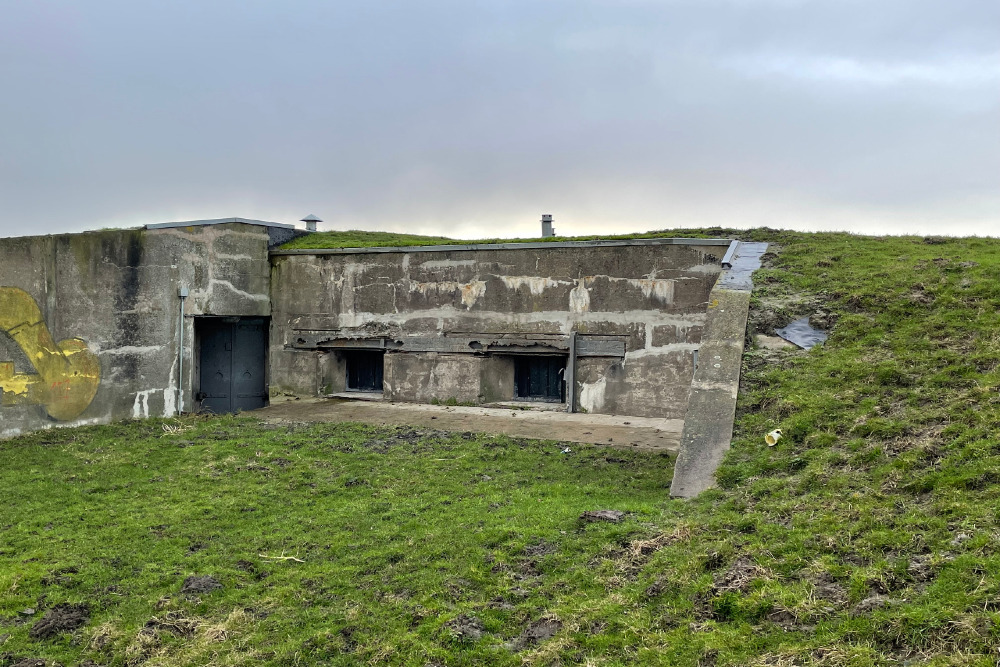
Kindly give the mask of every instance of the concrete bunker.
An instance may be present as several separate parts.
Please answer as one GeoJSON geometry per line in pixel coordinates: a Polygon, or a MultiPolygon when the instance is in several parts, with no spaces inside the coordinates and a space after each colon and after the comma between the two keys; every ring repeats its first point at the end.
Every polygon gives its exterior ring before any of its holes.
{"type": "MultiPolygon", "coordinates": [[[[0,239],[0,437],[53,426],[103,423],[121,418],[168,417],[202,408],[196,394],[202,391],[198,349],[201,318],[257,318],[267,335],[271,313],[269,249],[294,237],[294,226],[235,218],[149,225],[144,228],[0,239]]],[[[266,336],[257,365],[265,364],[264,404],[268,401],[266,336]]],[[[258,369],[241,368],[240,376],[248,371],[259,380],[258,369]]]]}
{"type": "Polygon", "coordinates": [[[202,411],[229,412],[264,407],[275,394],[313,397],[343,395],[398,402],[530,407],[609,418],[659,419],[685,424],[674,485],[685,496],[703,488],[705,466],[713,469],[730,439],[753,268],[765,246],[720,239],[664,238],[302,250],[285,250],[279,246],[299,233],[292,225],[228,218],[65,235],[0,239],[0,437],[40,428],[202,411]],[[698,478],[678,486],[689,470],[698,478]]]}
{"type": "Polygon", "coordinates": [[[513,402],[560,405],[570,412],[683,419],[710,293],[723,268],[721,263],[732,242],[724,239],[639,239],[577,242],[516,243],[420,247],[272,251],[272,311],[271,358],[274,390],[296,395],[340,395],[356,389],[347,383],[347,351],[379,350],[383,356],[382,398],[398,402],[453,402],[484,406],[513,402]]]}

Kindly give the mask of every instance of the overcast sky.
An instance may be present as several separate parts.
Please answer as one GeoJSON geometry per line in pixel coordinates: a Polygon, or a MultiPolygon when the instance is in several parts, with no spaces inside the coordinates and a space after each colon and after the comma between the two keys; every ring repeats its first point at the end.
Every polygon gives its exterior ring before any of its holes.
{"type": "Polygon", "coordinates": [[[0,0],[0,235],[34,234],[232,216],[292,222],[312,212],[325,220],[320,229],[375,229],[467,237],[537,235],[541,213],[553,213],[560,235],[711,225],[850,230],[866,233],[1000,234],[1000,2],[990,0],[285,0],[50,1],[0,0]]]}

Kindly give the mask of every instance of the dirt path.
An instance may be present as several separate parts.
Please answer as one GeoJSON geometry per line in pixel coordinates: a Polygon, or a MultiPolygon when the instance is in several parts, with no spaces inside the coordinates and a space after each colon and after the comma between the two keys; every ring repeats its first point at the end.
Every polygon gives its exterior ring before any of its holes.
{"type": "Polygon", "coordinates": [[[653,451],[665,451],[676,453],[684,420],[677,420],[566,413],[562,412],[435,405],[335,399],[274,399],[271,406],[252,413],[270,422],[295,421],[351,421],[380,424],[423,426],[449,431],[495,433],[521,437],[607,445],[653,451]]]}

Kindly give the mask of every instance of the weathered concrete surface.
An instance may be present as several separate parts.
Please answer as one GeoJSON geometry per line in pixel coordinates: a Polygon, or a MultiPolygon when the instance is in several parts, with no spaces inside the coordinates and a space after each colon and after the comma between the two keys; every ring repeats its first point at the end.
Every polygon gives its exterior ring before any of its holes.
{"type": "Polygon", "coordinates": [[[318,422],[352,422],[420,426],[458,432],[501,433],[511,436],[605,445],[654,452],[677,452],[682,426],[681,420],[579,414],[570,414],[563,412],[430,405],[410,403],[373,402],[314,398],[297,400],[275,399],[271,406],[249,413],[269,421],[318,422]]]}
{"type": "Polygon", "coordinates": [[[177,408],[179,311],[178,286],[185,285],[191,292],[186,304],[185,404],[191,409],[191,380],[195,377],[193,317],[205,315],[270,315],[267,228],[238,224],[151,230],[114,230],[64,235],[0,239],[0,437],[49,426],[108,422],[113,419],[174,414],[177,408]],[[92,391],[78,389],[93,381],[92,391]]]}
{"type": "Polygon", "coordinates": [[[478,402],[480,396],[483,358],[467,354],[448,354],[430,353],[422,354],[392,353],[385,356],[384,390],[387,398],[392,399],[402,396],[414,402],[429,403],[433,399],[444,400],[453,399],[459,403],[478,402]]]}
{"type": "Polygon", "coordinates": [[[321,377],[322,357],[336,350],[376,343],[385,348],[385,398],[397,401],[448,400],[481,403],[514,399],[513,362],[501,363],[505,344],[512,354],[534,351],[566,355],[568,336],[576,332],[579,348],[590,353],[579,358],[574,388],[577,404],[591,413],[683,419],[709,293],[721,270],[720,260],[728,245],[694,239],[683,244],[598,246],[557,244],[541,247],[426,251],[378,249],[330,254],[272,254],[272,386],[275,391],[314,396],[331,383],[321,377]]]}
{"type": "Polygon", "coordinates": [[[733,263],[733,277],[724,273],[711,293],[707,311],[708,315],[704,330],[681,439],[681,444],[671,485],[671,495],[677,497],[692,497],[715,485],[715,472],[731,443],[752,285],[750,277],[754,269],[759,268],[761,255],[765,252],[767,244],[761,243],[741,244],[733,263]]]}
{"type": "Polygon", "coordinates": [[[144,227],[148,230],[174,228],[206,227],[215,225],[239,223],[257,227],[263,229],[269,236],[268,248],[274,248],[295,238],[310,233],[304,230],[297,229],[291,224],[279,223],[235,217],[230,218],[212,219],[150,224],[144,227]]]}

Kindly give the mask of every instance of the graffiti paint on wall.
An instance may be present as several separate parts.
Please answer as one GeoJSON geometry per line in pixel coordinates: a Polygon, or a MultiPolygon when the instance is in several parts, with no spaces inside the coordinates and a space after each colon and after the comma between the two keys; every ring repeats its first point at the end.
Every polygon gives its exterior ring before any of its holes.
{"type": "Polygon", "coordinates": [[[99,359],[81,338],[71,338],[55,342],[47,327],[38,304],[30,294],[16,287],[0,287],[0,330],[18,345],[37,373],[16,373],[13,362],[0,360],[0,406],[27,405],[41,405],[52,419],[66,421],[78,417],[91,403],[97,391],[101,375],[99,359]]]}

